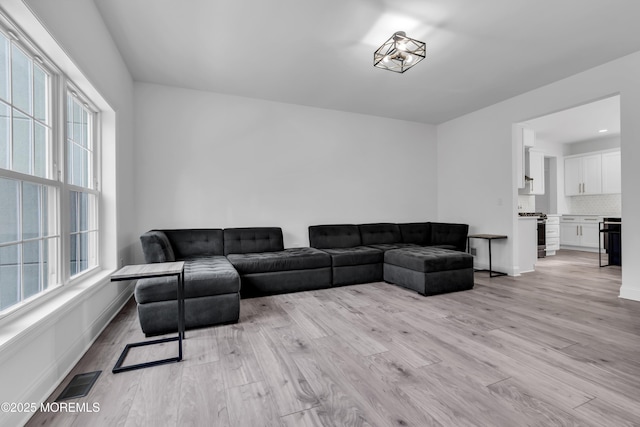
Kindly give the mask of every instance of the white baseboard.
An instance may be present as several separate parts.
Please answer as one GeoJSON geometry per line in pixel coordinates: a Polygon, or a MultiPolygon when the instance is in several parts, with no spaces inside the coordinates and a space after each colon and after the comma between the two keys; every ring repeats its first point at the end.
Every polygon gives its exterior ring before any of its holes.
{"type": "Polygon", "coordinates": [[[625,287],[624,285],[620,288],[620,292],[619,297],[625,299],[636,301],[640,301],[640,290],[639,288],[635,288],[625,287]]]}

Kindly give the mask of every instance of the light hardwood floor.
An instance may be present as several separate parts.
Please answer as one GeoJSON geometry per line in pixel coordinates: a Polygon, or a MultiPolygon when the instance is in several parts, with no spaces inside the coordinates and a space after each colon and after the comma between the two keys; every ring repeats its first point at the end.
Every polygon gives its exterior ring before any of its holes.
{"type": "MultiPolygon", "coordinates": [[[[476,287],[470,291],[427,297],[389,284],[376,283],[246,300],[241,301],[241,319],[239,324],[188,331],[183,362],[114,375],[110,372],[125,343],[142,339],[134,305],[131,301],[108,327],[50,399],[54,400],[74,374],[96,370],[104,371],[88,396],[77,401],[101,404],[99,413],[37,413],[28,425],[100,426],[133,425],[174,426],[495,426],[640,426],[640,303],[619,299],[620,267],[599,268],[596,254],[562,251],[557,255],[540,261],[535,272],[517,278],[499,277],[489,279],[487,273],[476,273],[476,287]]],[[[149,347],[131,358],[157,357],[158,347],[149,347]]],[[[170,354],[175,351],[174,342],[162,346],[170,354]]]]}

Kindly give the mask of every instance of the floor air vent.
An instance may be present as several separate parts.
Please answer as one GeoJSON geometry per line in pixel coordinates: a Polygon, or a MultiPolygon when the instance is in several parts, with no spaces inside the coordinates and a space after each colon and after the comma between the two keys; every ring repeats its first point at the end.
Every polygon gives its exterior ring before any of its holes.
{"type": "Polygon", "coordinates": [[[89,392],[102,371],[95,371],[76,375],[57,398],[56,401],[78,398],[86,396],[89,392]]]}

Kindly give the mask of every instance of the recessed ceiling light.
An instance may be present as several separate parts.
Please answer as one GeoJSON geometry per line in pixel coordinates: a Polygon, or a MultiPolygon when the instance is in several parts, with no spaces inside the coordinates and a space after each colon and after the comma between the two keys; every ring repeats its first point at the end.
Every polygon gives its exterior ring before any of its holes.
{"type": "Polygon", "coordinates": [[[608,132],[608,129],[601,129],[597,132],[601,133],[605,133],[608,132]]]}

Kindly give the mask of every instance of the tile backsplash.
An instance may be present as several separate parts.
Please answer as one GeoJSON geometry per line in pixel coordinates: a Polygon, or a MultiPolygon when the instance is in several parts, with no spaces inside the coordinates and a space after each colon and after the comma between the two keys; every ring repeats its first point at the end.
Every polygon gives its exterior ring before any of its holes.
{"type": "Polygon", "coordinates": [[[518,212],[535,212],[535,195],[518,195],[518,212]]]}
{"type": "Polygon", "coordinates": [[[590,215],[594,214],[608,216],[621,216],[621,194],[605,194],[603,195],[590,195],[566,197],[568,211],[569,214],[580,215],[590,215]]]}

